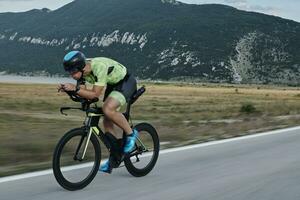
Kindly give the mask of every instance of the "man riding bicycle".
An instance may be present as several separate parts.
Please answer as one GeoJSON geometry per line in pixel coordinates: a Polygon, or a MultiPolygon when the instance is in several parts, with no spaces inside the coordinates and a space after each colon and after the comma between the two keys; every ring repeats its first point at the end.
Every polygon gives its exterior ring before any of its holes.
{"type": "MultiPolygon", "coordinates": [[[[71,51],[65,55],[63,62],[64,68],[75,80],[84,82],[78,89],[75,84],[68,83],[59,85],[57,89],[64,91],[73,91],[81,97],[92,100],[99,97],[106,86],[104,96],[102,109],[105,115],[103,122],[105,132],[115,135],[113,126],[115,124],[123,130],[126,134],[126,139],[123,150],[125,154],[133,150],[138,132],[130,127],[129,123],[121,112],[119,112],[120,107],[124,106],[135,92],[137,88],[136,79],[128,73],[127,69],[121,64],[111,59],[103,57],[98,57],[90,59],[86,59],[85,55],[79,51],[71,51]],[[84,83],[86,81],[94,85],[91,89],[87,89],[84,83]]],[[[106,173],[111,173],[112,169],[110,159],[102,165],[99,170],[106,173]]]]}

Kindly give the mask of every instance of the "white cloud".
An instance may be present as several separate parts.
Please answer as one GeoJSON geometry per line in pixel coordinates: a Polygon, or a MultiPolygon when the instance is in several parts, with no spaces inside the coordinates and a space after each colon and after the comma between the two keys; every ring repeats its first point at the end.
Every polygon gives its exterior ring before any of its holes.
{"type": "MultiPolygon", "coordinates": [[[[299,0],[287,0],[283,1],[279,0],[177,0],[186,3],[199,4],[203,4],[212,3],[229,5],[237,8],[243,10],[258,12],[273,15],[281,16],[281,17],[293,19],[300,22],[300,16],[299,12],[300,2],[299,0]]],[[[0,0],[0,12],[18,12],[30,10],[35,8],[40,9],[45,7],[53,10],[73,1],[74,0],[0,0]]]]}
{"type": "Polygon", "coordinates": [[[18,12],[27,11],[33,9],[49,8],[49,9],[53,10],[58,8],[64,5],[73,1],[74,0],[0,0],[0,12],[18,12]]]}
{"type": "Polygon", "coordinates": [[[247,0],[224,0],[224,3],[228,3],[232,4],[239,3],[247,3],[247,0]]]}
{"type": "Polygon", "coordinates": [[[274,6],[266,6],[254,4],[250,4],[247,0],[224,0],[224,3],[226,3],[237,8],[242,10],[251,11],[268,14],[271,15],[279,15],[281,12],[281,8],[278,8],[274,6]]]}
{"type": "Polygon", "coordinates": [[[275,0],[225,0],[179,0],[179,1],[187,3],[196,4],[211,4],[211,3],[228,5],[236,8],[242,10],[257,12],[266,14],[271,15],[273,15],[289,19],[292,19],[297,21],[300,22],[300,16],[299,11],[300,1],[296,0],[287,0],[285,1],[275,0]]]}

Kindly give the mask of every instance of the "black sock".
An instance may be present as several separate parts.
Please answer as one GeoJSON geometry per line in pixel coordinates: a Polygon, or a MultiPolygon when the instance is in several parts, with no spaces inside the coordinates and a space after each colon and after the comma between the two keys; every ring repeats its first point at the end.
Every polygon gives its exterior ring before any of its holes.
{"type": "Polygon", "coordinates": [[[126,136],[128,137],[133,137],[133,133],[132,133],[128,135],[126,136]]]}

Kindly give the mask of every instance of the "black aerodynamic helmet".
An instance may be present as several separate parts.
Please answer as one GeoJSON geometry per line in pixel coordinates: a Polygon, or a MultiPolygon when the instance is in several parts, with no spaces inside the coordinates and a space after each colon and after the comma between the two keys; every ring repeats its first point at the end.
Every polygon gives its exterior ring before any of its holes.
{"type": "Polygon", "coordinates": [[[64,58],[63,61],[64,68],[66,72],[72,73],[80,71],[85,67],[86,63],[86,58],[84,54],[82,52],[78,51],[72,51],[68,53],[67,53],[64,58]]]}

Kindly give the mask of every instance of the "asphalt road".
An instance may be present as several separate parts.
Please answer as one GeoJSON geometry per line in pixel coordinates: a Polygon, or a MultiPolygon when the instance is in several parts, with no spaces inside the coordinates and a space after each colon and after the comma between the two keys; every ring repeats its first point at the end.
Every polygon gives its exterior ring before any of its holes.
{"type": "Polygon", "coordinates": [[[157,164],[153,171],[145,177],[139,178],[132,177],[124,168],[117,169],[110,175],[98,174],[90,185],[82,190],[73,192],[67,191],[60,187],[56,182],[52,174],[38,176],[34,177],[8,181],[0,178],[0,200],[14,200],[18,199],[27,200],[95,200],[114,199],[135,200],[176,199],[185,200],[189,199],[206,200],[299,200],[300,198],[300,127],[296,128],[259,136],[260,137],[248,137],[241,139],[225,141],[220,143],[210,143],[182,149],[177,149],[169,151],[162,151],[157,164]]]}

